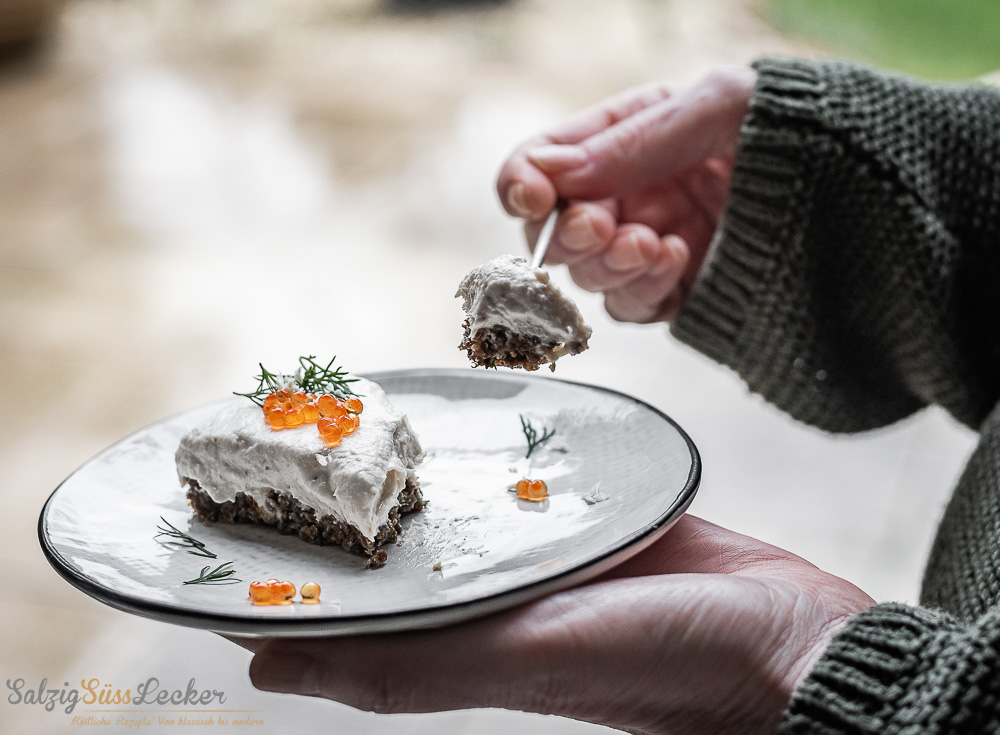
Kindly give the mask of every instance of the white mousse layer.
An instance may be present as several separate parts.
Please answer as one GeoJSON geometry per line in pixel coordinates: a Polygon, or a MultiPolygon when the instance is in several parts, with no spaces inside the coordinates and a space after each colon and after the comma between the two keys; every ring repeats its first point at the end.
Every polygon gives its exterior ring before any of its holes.
{"type": "Polygon", "coordinates": [[[532,269],[525,258],[506,254],[477,267],[465,276],[456,295],[463,299],[463,308],[470,318],[469,333],[474,337],[479,329],[489,329],[500,325],[509,332],[540,342],[539,355],[551,361],[572,351],[579,352],[586,348],[592,330],[583,320],[578,308],[550,281],[548,273],[541,269],[532,269]],[[544,349],[541,345],[553,343],[555,347],[544,349]]]}
{"type": "Polygon", "coordinates": [[[239,491],[248,494],[267,512],[273,510],[269,492],[289,493],[303,505],[315,511],[317,518],[329,516],[355,527],[371,541],[385,522],[408,478],[416,484],[414,469],[421,457],[422,449],[405,415],[394,408],[378,384],[361,379],[351,385],[364,404],[359,428],[333,448],[326,447],[314,423],[280,431],[270,430],[260,408],[245,398],[235,399],[203,425],[195,428],[183,437],[175,456],[179,478],[194,480],[216,502],[232,501],[239,491]]]}

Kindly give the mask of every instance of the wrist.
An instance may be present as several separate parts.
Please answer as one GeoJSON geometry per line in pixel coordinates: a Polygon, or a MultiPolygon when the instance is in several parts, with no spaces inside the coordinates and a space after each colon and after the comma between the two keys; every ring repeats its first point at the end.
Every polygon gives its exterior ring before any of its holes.
{"type": "Polygon", "coordinates": [[[702,82],[707,97],[715,101],[716,110],[712,114],[712,118],[720,121],[716,131],[717,138],[713,147],[716,156],[730,158],[735,156],[742,123],[749,110],[750,100],[757,82],[758,74],[754,67],[728,66],[714,69],[702,82]]]}
{"type": "Polygon", "coordinates": [[[797,659],[788,669],[782,687],[789,703],[793,695],[813,671],[826,653],[836,637],[859,612],[854,612],[842,615],[826,623],[821,629],[806,640],[797,659]]]}
{"type": "MultiPolygon", "coordinates": [[[[953,689],[954,680],[947,677],[928,676],[929,672],[947,670],[949,657],[957,649],[970,650],[971,641],[957,620],[943,611],[883,602],[851,616],[837,633],[796,689],[782,720],[781,734],[813,733],[820,722],[838,722],[840,732],[880,735],[891,724],[875,714],[894,708],[896,720],[892,724],[893,731],[924,732],[933,728],[926,718],[930,716],[939,722],[948,722],[947,706],[957,700],[944,689],[953,689]],[[890,703],[907,700],[916,688],[924,702],[939,702],[940,707],[893,708],[890,703]]],[[[975,672],[984,681],[995,681],[995,671],[986,665],[975,672]]],[[[974,675],[965,679],[969,692],[982,685],[974,675]]],[[[984,641],[984,651],[992,646],[984,641]]]]}

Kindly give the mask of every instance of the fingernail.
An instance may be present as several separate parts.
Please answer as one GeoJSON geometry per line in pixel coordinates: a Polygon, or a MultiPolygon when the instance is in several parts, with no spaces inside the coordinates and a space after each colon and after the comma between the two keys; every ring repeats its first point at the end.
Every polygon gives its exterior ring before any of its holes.
{"type": "Polygon", "coordinates": [[[574,145],[559,145],[549,144],[530,149],[525,154],[532,162],[546,173],[555,174],[575,169],[586,163],[588,159],[588,154],[584,148],[574,145]]]}
{"type": "Polygon", "coordinates": [[[254,687],[260,690],[301,694],[311,694],[315,692],[316,672],[316,664],[313,658],[307,654],[285,650],[267,650],[262,653],[257,653],[251,661],[249,676],[254,687]]]}
{"type": "Polygon", "coordinates": [[[509,203],[519,217],[528,217],[532,214],[527,204],[524,187],[522,183],[515,183],[508,189],[508,199],[509,203]]]}

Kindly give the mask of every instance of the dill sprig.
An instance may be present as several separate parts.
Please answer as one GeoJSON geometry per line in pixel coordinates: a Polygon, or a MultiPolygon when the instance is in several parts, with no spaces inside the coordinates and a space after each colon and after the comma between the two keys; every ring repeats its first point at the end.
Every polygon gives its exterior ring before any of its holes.
{"type": "Polygon", "coordinates": [[[229,584],[242,582],[241,579],[233,577],[235,569],[225,569],[233,564],[230,562],[226,562],[213,569],[210,570],[210,566],[203,567],[198,577],[194,579],[183,582],[184,585],[199,584],[229,584]]]}
{"type": "Polygon", "coordinates": [[[248,398],[258,405],[263,406],[264,398],[268,395],[279,390],[285,386],[284,376],[279,373],[272,373],[265,368],[262,363],[258,363],[262,373],[255,377],[259,380],[256,391],[245,393],[234,392],[234,394],[240,396],[248,398]]]}
{"type": "Polygon", "coordinates": [[[161,521],[168,527],[157,526],[159,532],[154,536],[154,540],[164,535],[172,540],[160,541],[161,544],[167,546],[174,546],[188,549],[187,553],[194,555],[212,559],[217,558],[215,554],[209,551],[204,543],[181,531],[167,521],[161,515],[161,521]]]}
{"type": "Polygon", "coordinates": [[[266,396],[284,388],[292,388],[307,393],[327,393],[340,398],[357,395],[349,385],[359,379],[347,377],[349,373],[342,368],[334,366],[336,355],[324,366],[316,361],[315,356],[302,356],[298,358],[299,365],[294,374],[288,375],[269,371],[259,362],[260,374],[254,377],[259,381],[256,390],[245,393],[233,392],[236,395],[248,398],[261,407],[266,396]]]}
{"type": "Polygon", "coordinates": [[[529,458],[534,450],[539,446],[553,437],[556,433],[554,429],[549,430],[542,426],[543,432],[539,438],[537,430],[532,425],[524,416],[519,414],[523,432],[527,440],[528,448],[525,458],[529,458]]]}
{"type": "Polygon", "coordinates": [[[349,385],[350,383],[357,382],[358,378],[347,378],[348,372],[340,367],[333,367],[336,357],[335,355],[325,367],[317,363],[314,356],[299,357],[300,369],[296,375],[296,381],[303,391],[309,393],[330,393],[342,398],[351,395],[356,395],[349,385]]]}

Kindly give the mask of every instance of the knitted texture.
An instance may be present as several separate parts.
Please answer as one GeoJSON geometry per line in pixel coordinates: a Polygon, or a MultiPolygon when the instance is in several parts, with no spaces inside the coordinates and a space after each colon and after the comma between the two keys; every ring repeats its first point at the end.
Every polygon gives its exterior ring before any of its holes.
{"type": "Polygon", "coordinates": [[[797,418],[830,431],[857,431],[888,424],[930,403],[939,403],[965,424],[977,427],[1000,397],[1000,263],[1000,93],[985,88],[929,86],[843,64],[764,59],[756,63],[759,79],[741,135],[727,210],[702,274],[672,331],[677,337],[738,371],[751,388],[797,418]]]}
{"type": "Polygon", "coordinates": [[[922,593],[922,603],[947,610],[965,621],[973,621],[994,607],[1000,606],[1000,405],[984,424],[979,443],[962,475],[938,529],[924,577],[922,593]]]}
{"type": "Polygon", "coordinates": [[[833,642],[795,695],[781,725],[781,735],[864,733],[887,735],[927,733],[971,734],[1000,732],[1000,710],[996,693],[1000,687],[1000,617],[995,611],[972,625],[960,623],[943,612],[888,603],[877,605],[857,616],[833,642]]]}
{"type": "Polygon", "coordinates": [[[857,431],[882,426],[935,402],[968,426],[982,427],[981,441],[961,479],[939,530],[925,574],[921,608],[883,603],[852,617],[793,697],[781,726],[781,733],[1000,733],[1000,408],[994,409],[1000,399],[1000,93],[983,87],[926,85],[842,63],[765,59],[755,64],[759,77],[741,133],[727,209],[699,279],[673,329],[676,336],[740,373],[748,386],[796,418],[830,431],[857,431]]]}

